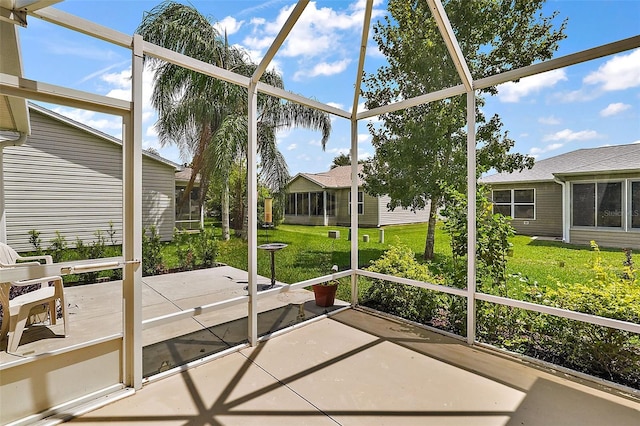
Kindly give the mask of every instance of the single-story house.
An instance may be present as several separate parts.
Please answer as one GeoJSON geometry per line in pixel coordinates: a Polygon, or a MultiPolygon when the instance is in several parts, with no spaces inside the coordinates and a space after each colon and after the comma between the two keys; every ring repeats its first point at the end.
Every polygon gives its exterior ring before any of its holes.
{"type": "Polygon", "coordinates": [[[491,187],[494,212],[499,212],[512,217],[512,223],[517,232],[525,235],[557,237],[568,243],[587,244],[592,240],[605,247],[640,248],[640,144],[628,144],[588,149],[581,149],[538,161],[532,169],[511,173],[499,173],[481,178],[481,182],[491,187]]]}
{"type": "MultiPolygon", "coordinates": [[[[29,104],[29,114],[31,125],[31,134],[22,146],[6,146],[3,151],[4,187],[7,244],[19,251],[34,249],[29,240],[29,231],[34,230],[40,232],[43,248],[48,248],[57,231],[64,237],[69,245],[73,247],[77,238],[88,244],[96,239],[96,232],[100,230],[109,243],[108,229],[111,222],[115,231],[114,238],[118,244],[122,243],[122,144],[120,140],[90,127],[35,104],[29,104]]],[[[146,229],[155,225],[163,241],[171,240],[175,223],[175,175],[178,165],[150,152],[143,151],[142,167],[143,225],[146,229]]]]}
{"type": "MultiPolygon", "coordinates": [[[[351,166],[338,166],[326,172],[314,174],[308,173],[300,173],[293,177],[288,186],[285,208],[285,223],[291,224],[337,226],[350,226],[351,198],[351,166]]],[[[428,222],[429,209],[414,211],[402,208],[397,208],[392,211],[387,207],[390,200],[389,196],[374,197],[367,194],[362,190],[362,181],[360,174],[361,164],[358,168],[358,201],[357,210],[359,217],[359,227],[378,227],[388,225],[428,222]]]]}
{"type": "Polygon", "coordinates": [[[192,175],[192,169],[185,164],[181,169],[175,172],[175,183],[176,191],[175,195],[176,217],[176,228],[188,230],[197,230],[204,227],[204,212],[200,205],[200,177],[198,174],[196,177],[188,199],[185,206],[180,210],[179,203],[182,198],[190,180],[192,175]]]}

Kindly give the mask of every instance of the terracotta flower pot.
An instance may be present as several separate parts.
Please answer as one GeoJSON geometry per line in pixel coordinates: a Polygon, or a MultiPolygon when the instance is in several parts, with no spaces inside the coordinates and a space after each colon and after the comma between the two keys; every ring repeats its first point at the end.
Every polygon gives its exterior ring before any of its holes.
{"type": "Polygon", "coordinates": [[[312,286],[314,292],[316,305],[322,307],[329,307],[334,305],[336,291],[338,286],[335,284],[324,285],[322,284],[317,284],[312,286]]]}

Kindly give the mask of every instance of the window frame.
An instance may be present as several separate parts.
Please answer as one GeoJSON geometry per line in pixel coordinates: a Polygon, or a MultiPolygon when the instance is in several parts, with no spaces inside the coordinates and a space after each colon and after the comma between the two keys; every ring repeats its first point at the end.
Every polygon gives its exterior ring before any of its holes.
{"type": "MultiPolygon", "coordinates": [[[[358,191],[358,215],[364,215],[364,192],[362,191],[358,191]]],[[[348,194],[348,210],[350,216],[351,214],[351,191],[349,191],[348,194]]]]}
{"type": "Polygon", "coordinates": [[[577,229],[611,231],[615,232],[620,231],[628,232],[636,230],[640,232],[640,228],[631,228],[631,183],[639,180],[632,178],[613,178],[611,179],[594,179],[574,181],[570,181],[570,229],[577,229]],[[619,183],[621,187],[620,190],[620,204],[619,209],[621,213],[620,226],[604,226],[599,223],[599,185],[612,184],[619,183]],[[594,225],[574,225],[574,185],[594,184],[594,202],[593,206],[594,225]]]}
{"type": "Polygon", "coordinates": [[[317,217],[324,216],[325,212],[324,199],[324,191],[314,191],[309,193],[309,216],[313,217],[317,217]]]}
{"type": "Polygon", "coordinates": [[[529,221],[530,220],[536,220],[537,216],[537,209],[536,205],[537,195],[536,187],[517,187],[519,188],[499,189],[492,189],[491,198],[492,196],[492,210],[493,214],[500,213],[495,211],[495,206],[509,206],[510,213],[509,217],[515,220],[529,221]],[[515,202],[515,191],[532,191],[533,197],[533,202],[515,202]],[[533,208],[533,217],[523,217],[515,216],[516,206],[530,206],[533,208]],[[510,196],[510,202],[495,202],[494,192],[505,192],[509,190],[510,196]]]}
{"type": "Polygon", "coordinates": [[[640,232],[640,225],[637,227],[633,227],[633,217],[638,216],[640,222],[640,200],[638,200],[638,204],[634,206],[633,199],[633,183],[639,185],[639,192],[640,190],[640,178],[630,178],[626,180],[627,182],[627,189],[626,193],[627,199],[627,212],[626,225],[627,223],[626,231],[631,232],[640,232]]]}

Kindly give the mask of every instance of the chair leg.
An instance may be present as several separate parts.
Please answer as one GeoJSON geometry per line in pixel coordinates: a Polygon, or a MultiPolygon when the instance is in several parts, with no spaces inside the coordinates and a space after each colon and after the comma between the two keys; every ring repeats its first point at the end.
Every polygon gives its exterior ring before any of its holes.
{"type": "Polygon", "coordinates": [[[20,309],[16,317],[15,328],[10,334],[7,348],[9,352],[15,352],[19,345],[28,317],[30,309],[20,309]]]}
{"type": "MultiPolygon", "coordinates": [[[[64,325],[64,332],[65,338],[68,334],[68,314],[66,305],[64,297],[64,294],[61,294],[59,298],[61,306],[62,313],[64,325]]],[[[56,311],[54,307],[54,315],[57,315],[57,309],[56,311]]]]}
{"type": "Polygon", "coordinates": [[[49,317],[51,325],[55,325],[57,320],[57,313],[55,300],[48,302],[49,317]]]}

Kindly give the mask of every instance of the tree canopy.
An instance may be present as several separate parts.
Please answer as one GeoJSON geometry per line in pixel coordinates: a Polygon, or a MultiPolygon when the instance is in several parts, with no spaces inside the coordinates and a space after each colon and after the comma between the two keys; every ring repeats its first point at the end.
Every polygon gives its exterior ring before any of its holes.
{"type": "MultiPolygon", "coordinates": [[[[177,144],[184,160],[189,161],[194,172],[185,192],[187,198],[196,176],[200,173],[202,194],[206,194],[209,181],[214,178],[223,181],[223,211],[222,216],[223,238],[228,238],[229,232],[228,184],[229,174],[233,164],[246,159],[248,131],[248,89],[161,60],[144,57],[154,70],[153,105],[158,111],[157,128],[161,144],[177,144]]],[[[220,35],[211,21],[191,6],[171,1],[166,1],[146,13],[137,31],[147,41],[245,76],[251,76],[257,67],[245,51],[229,45],[226,38],[220,35]]],[[[321,131],[323,149],[327,142],[332,129],[329,114],[263,94],[258,95],[258,151],[261,161],[261,180],[276,193],[284,189],[290,178],[284,157],[277,148],[276,133],[283,128],[302,127],[321,131]]],[[[266,71],[259,80],[279,88],[285,88],[281,77],[276,71],[266,71]]]]}
{"type": "MultiPolygon", "coordinates": [[[[415,209],[430,207],[430,217],[425,246],[424,259],[433,258],[436,212],[444,201],[443,186],[464,192],[466,185],[466,96],[462,95],[382,115],[382,124],[369,124],[375,155],[364,165],[363,174],[366,191],[373,195],[390,195],[389,208],[401,207],[415,209]]],[[[565,21],[554,29],[555,13],[544,17],[541,10],[544,0],[516,2],[504,0],[444,0],[443,4],[472,76],[476,79],[529,65],[536,61],[550,59],[564,36],[565,21]]],[[[372,74],[365,75],[363,94],[369,109],[461,84],[460,79],[426,2],[411,0],[390,0],[388,6],[390,15],[373,26],[373,38],[389,63],[372,74]]],[[[485,117],[481,109],[484,104],[484,95],[497,93],[495,86],[476,92],[477,176],[491,169],[510,171],[533,166],[533,157],[509,152],[514,145],[499,116],[485,117]]]]}

